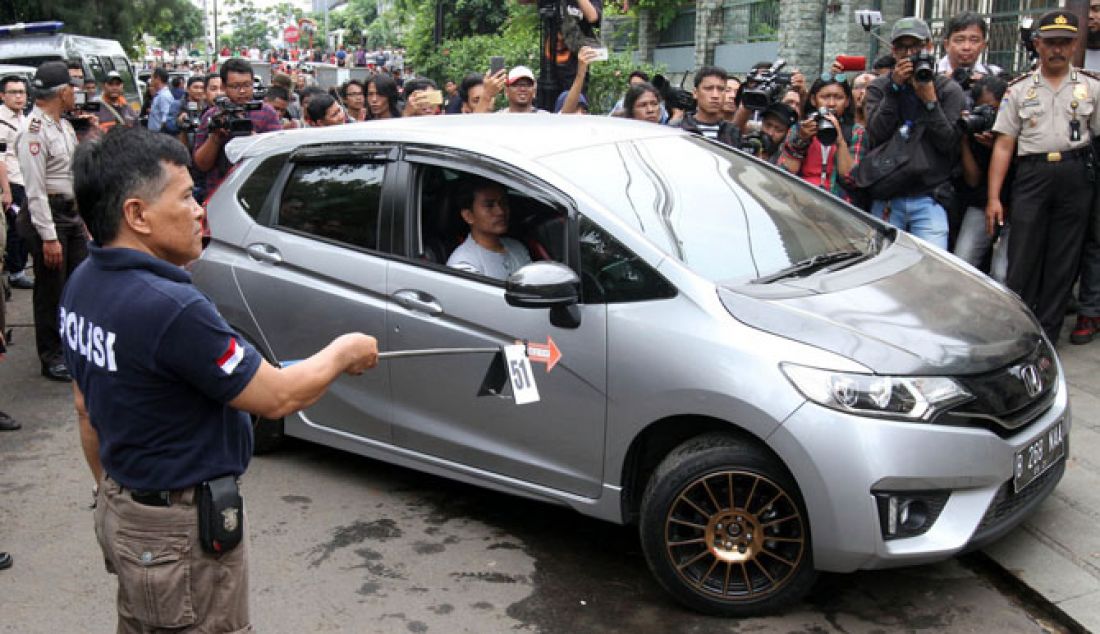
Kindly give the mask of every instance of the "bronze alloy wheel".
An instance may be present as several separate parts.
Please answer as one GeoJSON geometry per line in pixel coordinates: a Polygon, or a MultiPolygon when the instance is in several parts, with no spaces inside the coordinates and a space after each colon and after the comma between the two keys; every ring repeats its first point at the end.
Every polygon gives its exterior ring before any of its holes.
{"type": "Polygon", "coordinates": [[[725,470],[703,476],[685,486],[669,507],[664,529],[667,554],[681,580],[690,588],[712,600],[737,603],[762,599],[784,588],[801,563],[807,546],[804,520],[797,504],[785,490],[767,477],[747,471],[725,470]]]}

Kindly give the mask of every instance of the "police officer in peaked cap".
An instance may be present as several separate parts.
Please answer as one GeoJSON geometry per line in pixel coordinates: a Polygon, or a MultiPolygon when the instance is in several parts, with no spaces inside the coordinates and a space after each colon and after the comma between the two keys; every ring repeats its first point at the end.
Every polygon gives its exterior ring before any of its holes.
{"type": "Polygon", "coordinates": [[[1050,341],[1057,341],[1078,262],[1091,207],[1096,176],[1092,140],[1100,131],[1100,75],[1073,66],[1071,62],[1079,42],[1078,16],[1064,10],[1053,10],[1041,16],[1032,33],[1040,59],[1039,67],[1011,83],[999,109],[993,131],[997,133],[988,178],[987,228],[991,234],[996,226],[1010,220],[1013,232],[1008,245],[1007,286],[1017,292],[1038,318],[1050,341]],[[1001,190],[1011,161],[1017,162],[1016,176],[1012,184],[1010,213],[1001,205],[1001,190]]]}

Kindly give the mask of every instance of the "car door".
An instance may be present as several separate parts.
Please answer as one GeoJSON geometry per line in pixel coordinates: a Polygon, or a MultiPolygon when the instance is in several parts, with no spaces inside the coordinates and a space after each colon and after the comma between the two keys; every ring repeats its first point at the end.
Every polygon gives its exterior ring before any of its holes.
{"type": "MultiPolygon", "coordinates": [[[[384,183],[393,176],[387,148],[338,147],[302,148],[290,156],[256,224],[250,228],[244,242],[247,259],[236,271],[238,285],[268,346],[279,363],[293,362],[314,354],[342,333],[361,332],[377,337],[380,347],[386,346],[386,259],[380,256],[382,218],[388,202],[384,183]]],[[[341,376],[323,398],[300,415],[306,423],[370,439],[389,440],[387,417],[389,381],[386,371],[371,371],[357,377],[341,376]]]]}
{"type": "MultiPolygon", "coordinates": [[[[422,245],[422,208],[428,201],[422,196],[426,169],[442,167],[469,173],[474,164],[481,164],[478,174],[507,186],[514,194],[530,196],[557,210],[563,219],[572,209],[570,202],[536,181],[502,167],[497,171],[480,157],[439,158],[409,150],[409,183],[403,206],[407,241],[388,269],[386,290],[390,298],[387,349],[480,348],[493,350],[525,340],[560,358],[556,363],[532,364],[540,401],[516,406],[509,385],[498,395],[485,392],[483,384],[497,354],[474,352],[387,360],[393,394],[392,427],[395,445],[473,468],[583,496],[597,497],[601,491],[606,409],[606,306],[580,305],[578,327],[553,326],[548,309],[513,308],[504,301],[504,283],[430,262],[422,245]]],[[[562,245],[572,224],[561,221],[562,245]]],[[[566,263],[575,266],[576,255],[565,255],[566,263]]],[[[425,215],[439,211],[425,208],[425,215]]]]}

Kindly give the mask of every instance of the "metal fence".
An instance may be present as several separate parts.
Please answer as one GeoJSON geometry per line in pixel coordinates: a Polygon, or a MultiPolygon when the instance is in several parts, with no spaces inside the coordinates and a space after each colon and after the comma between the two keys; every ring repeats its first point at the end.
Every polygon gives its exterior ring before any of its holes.
{"type": "Polygon", "coordinates": [[[752,42],[773,41],[778,39],[780,0],[733,0],[724,3],[722,43],[735,44],[752,42]]]}
{"type": "Polygon", "coordinates": [[[693,7],[689,9],[683,9],[669,25],[660,31],[657,42],[657,46],[677,46],[694,45],[695,41],[696,19],[696,11],[693,7]]]}
{"type": "Polygon", "coordinates": [[[1012,73],[1024,72],[1030,65],[1020,39],[1019,28],[1026,18],[1034,19],[1046,11],[1061,5],[1060,0],[931,0],[924,4],[922,14],[932,29],[934,38],[942,55],[942,42],[945,24],[950,17],[965,10],[973,11],[987,17],[989,26],[989,37],[984,61],[999,66],[1012,73]]]}

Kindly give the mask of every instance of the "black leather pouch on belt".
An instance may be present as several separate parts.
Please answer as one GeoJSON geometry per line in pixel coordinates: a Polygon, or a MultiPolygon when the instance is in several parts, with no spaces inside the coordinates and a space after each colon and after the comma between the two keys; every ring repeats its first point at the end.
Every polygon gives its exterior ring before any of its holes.
{"type": "Polygon", "coordinates": [[[243,536],[243,500],[239,492],[236,476],[228,475],[202,483],[199,487],[198,506],[200,534],[200,543],[205,551],[214,554],[221,554],[231,551],[239,544],[243,536]]]}

